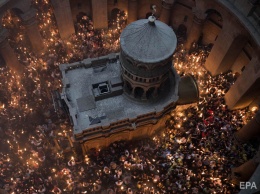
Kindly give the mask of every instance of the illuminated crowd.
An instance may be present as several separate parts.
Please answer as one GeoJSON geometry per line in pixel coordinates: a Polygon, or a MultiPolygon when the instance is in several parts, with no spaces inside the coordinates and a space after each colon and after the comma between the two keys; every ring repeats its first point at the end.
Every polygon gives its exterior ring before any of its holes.
{"type": "Polygon", "coordinates": [[[159,193],[237,193],[238,189],[231,183],[229,177],[231,168],[238,166],[254,156],[257,146],[250,144],[239,145],[232,137],[234,133],[251,119],[255,113],[247,109],[232,111],[228,110],[224,102],[224,95],[236,79],[237,75],[230,72],[212,78],[202,66],[210,51],[208,47],[194,47],[193,52],[188,54],[180,44],[174,56],[173,64],[180,75],[192,74],[198,82],[201,96],[198,104],[185,109],[172,110],[171,117],[166,123],[166,127],[160,134],[147,139],[115,142],[108,147],[100,150],[92,149],[85,155],[74,149],[69,148],[71,143],[68,137],[72,135],[72,127],[64,114],[58,114],[52,103],[52,95],[51,91],[61,87],[61,78],[58,64],[77,61],[90,57],[96,57],[119,51],[119,36],[126,23],[126,15],[123,11],[118,13],[114,21],[109,21],[110,29],[97,31],[93,29],[91,18],[84,14],[78,15],[75,25],[76,33],[69,41],[65,42],[60,39],[51,6],[48,1],[33,1],[33,4],[38,11],[37,18],[41,35],[47,48],[46,52],[40,56],[35,55],[31,49],[24,29],[20,20],[11,12],[6,13],[3,19],[3,24],[11,33],[9,43],[14,49],[21,63],[26,70],[24,75],[16,76],[5,67],[1,67],[0,72],[0,136],[1,140],[0,153],[0,188],[14,194],[29,193],[38,193],[42,194],[53,193],[122,193],[126,194],[159,193]],[[62,151],[62,141],[68,148],[69,152],[62,151]]]}

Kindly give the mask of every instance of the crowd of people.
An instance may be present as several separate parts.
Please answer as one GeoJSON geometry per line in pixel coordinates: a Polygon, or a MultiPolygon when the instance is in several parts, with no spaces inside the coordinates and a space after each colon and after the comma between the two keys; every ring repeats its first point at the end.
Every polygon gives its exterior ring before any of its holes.
{"type": "Polygon", "coordinates": [[[173,64],[180,75],[191,74],[196,78],[200,89],[200,100],[198,104],[185,109],[179,108],[173,110],[164,130],[155,136],[145,139],[115,142],[106,148],[89,150],[86,156],[74,149],[66,153],[59,149],[60,145],[68,136],[72,136],[72,127],[65,116],[56,114],[52,101],[51,91],[61,87],[61,77],[58,64],[73,62],[86,58],[100,56],[119,51],[119,36],[125,25],[126,16],[123,11],[117,14],[118,20],[111,21],[109,30],[94,31],[91,18],[84,14],[79,14],[75,25],[76,33],[69,41],[65,42],[60,39],[50,3],[37,0],[32,3],[38,11],[37,17],[40,31],[47,49],[46,53],[41,56],[35,55],[30,47],[20,20],[13,14],[8,12],[2,23],[12,32],[9,41],[17,54],[20,61],[26,70],[24,74],[16,77],[5,67],[0,68],[0,136],[1,140],[0,153],[0,188],[8,193],[20,194],[77,193],[122,193],[126,194],[157,193],[238,193],[238,188],[230,182],[229,176],[231,168],[238,166],[254,156],[257,146],[253,144],[239,145],[232,137],[234,132],[240,128],[251,119],[255,113],[247,109],[232,111],[228,110],[223,97],[238,75],[231,72],[212,77],[208,73],[202,66],[209,52],[207,47],[198,47],[190,54],[185,52],[180,44],[174,56],[173,64]]]}

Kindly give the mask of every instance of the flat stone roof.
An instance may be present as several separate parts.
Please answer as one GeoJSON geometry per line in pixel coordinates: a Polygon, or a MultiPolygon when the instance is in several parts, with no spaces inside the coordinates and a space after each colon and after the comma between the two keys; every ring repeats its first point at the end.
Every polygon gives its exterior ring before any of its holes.
{"type": "Polygon", "coordinates": [[[161,111],[169,104],[178,100],[178,85],[180,78],[174,69],[172,69],[171,84],[170,90],[157,101],[140,102],[130,98],[125,94],[116,91],[123,91],[122,86],[118,86],[122,83],[121,74],[121,68],[119,60],[94,67],[84,67],[85,62],[90,60],[90,59],[79,62],[80,67],[75,67],[75,62],[72,69],[70,64],[62,64],[61,68],[63,76],[63,90],[61,96],[66,102],[70,110],[70,114],[74,124],[74,134],[80,133],[85,130],[99,126],[109,126],[110,123],[126,119],[132,119],[144,114],[156,111],[157,112],[161,111]],[[109,83],[112,92],[115,87],[116,94],[110,98],[109,94],[103,94],[99,100],[95,99],[95,93],[92,86],[103,82],[109,83]]]}

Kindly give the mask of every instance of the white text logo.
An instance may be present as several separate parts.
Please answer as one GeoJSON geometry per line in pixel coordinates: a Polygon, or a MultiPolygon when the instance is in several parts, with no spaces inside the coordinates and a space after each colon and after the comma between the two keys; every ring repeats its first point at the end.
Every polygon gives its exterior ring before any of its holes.
{"type": "Polygon", "coordinates": [[[240,182],[240,189],[257,189],[256,183],[254,182],[240,182]]]}

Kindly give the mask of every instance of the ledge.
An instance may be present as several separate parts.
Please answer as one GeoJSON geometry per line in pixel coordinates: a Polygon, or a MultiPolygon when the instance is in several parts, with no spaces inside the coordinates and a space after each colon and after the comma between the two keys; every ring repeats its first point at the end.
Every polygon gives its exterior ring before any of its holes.
{"type": "Polygon", "coordinates": [[[255,26],[252,22],[250,17],[247,17],[240,12],[234,5],[226,0],[218,0],[216,1],[223,5],[233,13],[239,20],[244,27],[248,30],[251,35],[255,40],[259,47],[260,45],[260,27],[255,26]]]}

